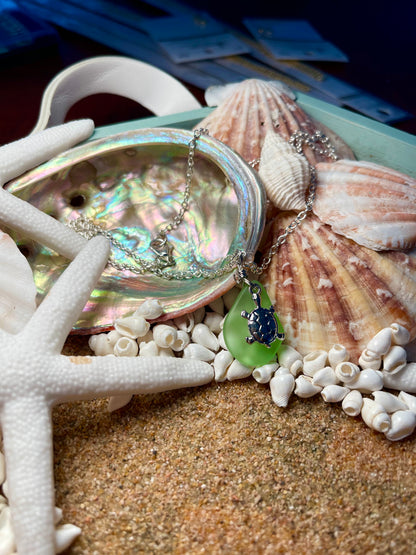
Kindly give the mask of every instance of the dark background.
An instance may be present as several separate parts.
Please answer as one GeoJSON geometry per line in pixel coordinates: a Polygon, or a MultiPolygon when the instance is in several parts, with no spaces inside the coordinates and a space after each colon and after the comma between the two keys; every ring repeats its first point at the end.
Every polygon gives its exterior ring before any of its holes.
{"type": "MultiPolygon", "coordinates": [[[[316,63],[316,67],[359,87],[409,112],[411,117],[403,121],[395,123],[394,127],[416,135],[415,71],[416,37],[415,27],[416,3],[409,0],[400,1],[356,1],[342,2],[322,0],[313,2],[304,0],[283,3],[260,0],[233,2],[214,0],[205,2],[194,0],[186,4],[208,12],[216,18],[238,27],[244,17],[306,18],[320,32],[323,37],[338,46],[349,58],[349,63],[316,63]]],[[[62,69],[87,57],[117,53],[109,48],[69,31],[57,28],[60,37],[58,45],[26,53],[7,60],[0,59],[0,76],[2,84],[0,91],[0,144],[20,138],[30,132],[36,122],[42,93],[50,80],[62,69]]],[[[69,112],[68,119],[76,117],[93,117],[97,126],[150,115],[147,111],[131,101],[108,95],[99,95],[99,98],[92,98],[81,101],[69,112]]],[[[191,91],[203,102],[203,92],[190,86],[191,91]]]]}

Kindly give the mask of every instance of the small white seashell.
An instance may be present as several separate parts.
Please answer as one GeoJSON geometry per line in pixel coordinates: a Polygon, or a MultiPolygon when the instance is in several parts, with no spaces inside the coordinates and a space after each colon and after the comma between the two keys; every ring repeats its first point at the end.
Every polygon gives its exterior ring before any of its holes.
{"type": "Polygon", "coordinates": [[[303,373],[307,376],[313,377],[314,374],[319,370],[325,367],[327,362],[327,352],[323,350],[316,350],[304,356],[303,361],[303,373]]]}
{"type": "Polygon", "coordinates": [[[308,398],[313,396],[321,391],[322,391],[322,387],[312,383],[312,377],[306,376],[302,374],[295,379],[295,389],[294,393],[301,398],[308,398]]]}
{"type": "Polygon", "coordinates": [[[333,368],[329,366],[326,366],[316,372],[312,378],[312,384],[317,385],[324,387],[330,385],[339,383],[339,380],[333,368]]]}
{"type": "Polygon", "coordinates": [[[170,347],[159,347],[159,355],[157,356],[164,357],[175,357],[175,354],[172,348],[170,347]]]}
{"type": "Polygon", "coordinates": [[[125,406],[129,403],[133,396],[132,394],[128,393],[127,394],[119,395],[110,397],[107,407],[108,412],[112,412],[121,408],[125,406]]]}
{"type": "Polygon", "coordinates": [[[288,403],[290,397],[294,389],[295,385],[295,380],[292,374],[288,373],[275,374],[270,381],[270,389],[273,401],[277,406],[282,407],[286,407],[288,403]]]}
{"type": "Polygon", "coordinates": [[[177,338],[175,342],[171,345],[172,350],[176,352],[181,351],[190,343],[190,339],[189,335],[186,331],[182,330],[178,330],[177,333],[177,338]]]}
{"type": "Polygon", "coordinates": [[[266,134],[261,152],[259,168],[259,173],[265,187],[267,195],[270,200],[275,206],[281,210],[293,210],[300,211],[305,208],[305,203],[306,191],[310,182],[310,167],[308,162],[305,157],[297,153],[294,147],[284,140],[280,135],[269,130],[266,134]]]}
{"type": "Polygon", "coordinates": [[[222,323],[224,319],[224,316],[218,313],[214,312],[207,312],[204,319],[203,323],[215,334],[219,334],[221,332],[222,328],[222,323]]]}
{"type": "Polygon", "coordinates": [[[265,365],[255,368],[252,373],[253,378],[259,383],[264,384],[270,382],[271,378],[274,373],[278,368],[278,363],[270,363],[265,365]]]}
{"type": "Polygon", "coordinates": [[[391,419],[384,407],[375,401],[368,398],[364,398],[362,407],[361,411],[361,415],[365,423],[371,428],[377,431],[385,433],[390,429],[391,423],[391,419]]]}
{"type": "Polygon", "coordinates": [[[114,346],[114,355],[119,356],[128,356],[130,357],[137,356],[139,349],[137,342],[133,339],[129,337],[121,337],[114,346]]]}
{"type": "Polygon", "coordinates": [[[361,393],[357,390],[352,390],[345,396],[342,402],[342,408],[347,415],[352,416],[356,416],[360,414],[363,403],[363,398],[361,393]]]}
{"type": "Polygon", "coordinates": [[[114,329],[107,333],[107,337],[109,342],[113,347],[116,343],[122,336],[118,331],[114,329]]]}
{"type": "Polygon", "coordinates": [[[349,354],[345,346],[338,344],[334,344],[331,348],[328,353],[328,360],[331,367],[335,368],[339,363],[349,361],[349,354]]]}
{"type": "Polygon", "coordinates": [[[403,439],[408,436],[412,434],[415,429],[416,425],[416,413],[410,410],[406,410],[402,411],[397,411],[391,415],[391,425],[389,430],[385,434],[386,438],[392,441],[397,441],[403,439]]]}
{"type": "Polygon", "coordinates": [[[368,343],[366,348],[371,351],[381,356],[387,353],[391,347],[392,339],[392,330],[389,326],[388,328],[384,328],[375,335],[368,343]]]}
{"type": "Polygon", "coordinates": [[[160,350],[160,348],[153,339],[150,341],[146,341],[140,342],[139,347],[139,356],[144,357],[148,357],[159,356],[160,350]]]}
{"type": "Polygon", "coordinates": [[[416,396],[414,396],[404,391],[401,391],[398,396],[398,397],[406,406],[409,409],[416,413],[416,396]]]}
{"type": "Polygon", "coordinates": [[[334,403],[342,401],[349,392],[350,390],[346,387],[339,385],[335,384],[331,384],[324,387],[321,392],[321,395],[325,402],[332,402],[334,403]]]}
{"type": "Polygon", "coordinates": [[[276,375],[280,375],[289,374],[290,372],[290,370],[286,367],[280,366],[276,369],[275,374],[276,375]]]}
{"type": "Polygon", "coordinates": [[[55,525],[59,523],[62,519],[63,517],[63,513],[62,509],[58,508],[59,507],[54,507],[54,521],[55,525]]]}
{"type": "Polygon", "coordinates": [[[212,311],[222,315],[224,315],[224,302],[222,297],[218,297],[218,298],[212,301],[208,304],[209,308],[211,308],[212,311]]]}
{"type": "Polygon", "coordinates": [[[173,322],[176,327],[180,330],[186,331],[187,333],[191,332],[195,324],[194,317],[193,313],[189,313],[178,317],[173,319],[173,322]]]}
{"type": "Polygon", "coordinates": [[[253,367],[248,367],[242,364],[237,360],[235,359],[231,364],[228,369],[226,376],[229,381],[246,378],[252,374],[253,367]]]}
{"type": "Polygon", "coordinates": [[[216,382],[221,382],[226,380],[226,374],[228,369],[232,362],[233,362],[234,358],[228,350],[223,349],[218,352],[215,356],[213,364],[214,370],[214,378],[216,382]]]}
{"type": "Polygon", "coordinates": [[[416,362],[409,362],[403,369],[396,373],[392,374],[390,372],[382,371],[382,376],[384,381],[384,385],[388,388],[405,391],[409,393],[416,393],[416,362]]]}
{"type": "Polygon", "coordinates": [[[195,325],[202,322],[204,319],[206,312],[205,307],[203,306],[201,307],[200,307],[193,312],[193,316],[195,325]]]}
{"type": "Polygon", "coordinates": [[[223,331],[221,331],[218,335],[218,340],[220,347],[224,349],[228,349],[228,348],[225,342],[224,337],[223,331]]]}
{"type": "Polygon", "coordinates": [[[358,376],[360,372],[360,368],[355,364],[351,362],[345,361],[346,362],[341,362],[336,365],[335,369],[335,373],[341,382],[345,383],[349,383],[355,380],[358,376]]]}
{"type": "Polygon", "coordinates": [[[211,350],[216,352],[219,348],[219,343],[217,338],[213,332],[208,328],[208,326],[202,323],[200,323],[195,325],[192,331],[191,337],[193,342],[197,343],[211,350]]]}
{"type": "Polygon", "coordinates": [[[128,316],[130,317],[119,318],[115,320],[114,325],[116,331],[122,335],[129,338],[136,339],[145,335],[150,330],[150,325],[143,316],[128,316]]]}
{"type": "Polygon", "coordinates": [[[364,369],[358,374],[356,378],[348,383],[348,387],[351,389],[356,389],[363,393],[370,393],[374,391],[381,390],[383,387],[383,378],[381,372],[371,369],[364,369]]]}
{"type": "Polygon", "coordinates": [[[392,374],[396,373],[403,369],[406,365],[407,361],[407,354],[405,349],[401,346],[397,345],[393,345],[384,357],[383,360],[383,370],[392,374]]]}
{"type": "Polygon", "coordinates": [[[215,353],[202,345],[194,343],[190,343],[190,344],[186,346],[183,352],[183,358],[189,358],[207,362],[213,361],[215,357],[215,353]]]}
{"type": "Polygon", "coordinates": [[[165,324],[158,324],[153,327],[153,336],[154,340],[159,347],[163,348],[170,347],[174,344],[177,339],[177,330],[175,327],[165,324]]]}
{"type": "Polygon", "coordinates": [[[12,524],[11,513],[9,505],[2,505],[0,513],[0,538],[1,554],[7,555],[15,553],[16,547],[14,534],[12,524]]]}
{"type": "Polygon", "coordinates": [[[0,485],[3,484],[6,478],[6,474],[5,459],[4,455],[1,451],[0,453],[0,485]]]}
{"type": "Polygon", "coordinates": [[[114,345],[106,333],[100,334],[91,336],[88,341],[89,346],[94,353],[98,356],[103,356],[113,354],[114,350],[114,345]]]}
{"type": "Polygon", "coordinates": [[[81,529],[75,525],[69,524],[64,524],[56,527],[55,538],[55,546],[57,554],[61,553],[68,548],[71,544],[81,533],[81,529]]]}
{"type": "Polygon", "coordinates": [[[279,364],[290,369],[291,373],[295,375],[295,376],[299,373],[301,368],[303,368],[303,358],[301,354],[289,345],[284,344],[280,346],[277,355],[277,357],[279,364]]]}
{"type": "Polygon", "coordinates": [[[390,327],[392,331],[392,340],[393,344],[403,346],[408,344],[410,340],[410,334],[408,330],[403,326],[397,323],[392,323],[390,327]]]}
{"type": "Polygon", "coordinates": [[[223,300],[226,310],[230,310],[232,306],[233,306],[236,299],[241,290],[236,286],[226,292],[223,296],[223,300]]]}
{"type": "Polygon", "coordinates": [[[364,349],[364,350],[360,356],[358,362],[362,369],[366,369],[369,368],[374,370],[378,370],[381,366],[381,356],[368,349],[364,349]]]}
{"type": "Polygon", "coordinates": [[[392,413],[398,410],[407,410],[408,407],[396,396],[388,392],[384,391],[376,391],[372,393],[372,394],[376,402],[383,406],[388,413],[392,413]]]}
{"type": "Polygon", "coordinates": [[[148,320],[153,320],[160,317],[164,311],[164,310],[158,299],[146,299],[140,306],[133,314],[133,316],[141,316],[148,320]]]}

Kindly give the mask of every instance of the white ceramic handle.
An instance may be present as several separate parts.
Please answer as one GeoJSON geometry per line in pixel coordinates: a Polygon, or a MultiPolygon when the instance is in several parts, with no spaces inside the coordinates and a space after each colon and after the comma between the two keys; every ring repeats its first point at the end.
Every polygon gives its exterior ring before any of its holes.
{"type": "Polygon", "coordinates": [[[43,95],[39,117],[36,125],[32,133],[63,123],[69,108],[79,100],[93,94],[102,93],[116,94],[132,99],[159,116],[201,108],[201,105],[185,86],[168,74],[161,70],[148,64],[131,58],[116,56],[104,56],[84,60],[67,68],[61,72],[50,82],[43,95]]]}

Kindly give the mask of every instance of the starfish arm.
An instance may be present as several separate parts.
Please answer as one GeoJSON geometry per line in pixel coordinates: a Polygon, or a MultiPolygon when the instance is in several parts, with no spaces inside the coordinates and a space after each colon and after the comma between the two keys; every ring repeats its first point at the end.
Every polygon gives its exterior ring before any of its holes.
{"type": "Polygon", "coordinates": [[[22,333],[28,343],[38,352],[44,349],[51,353],[60,353],[67,336],[82,310],[103,270],[108,258],[110,246],[108,240],[100,236],[91,239],[59,278],[27,324],[22,333]]]}
{"type": "Polygon", "coordinates": [[[182,388],[198,386],[208,383],[214,378],[214,372],[212,366],[205,362],[188,359],[188,360],[172,357],[116,357],[112,355],[102,356],[66,357],[60,354],[61,362],[56,365],[56,372],[61,376],[56,386],[51,385],[48,391],[51,399],[55,399],[59,402],[66,401],[81,400],[118,395],[129,393],[134,394],[154,393],[182,388]]]}
{"type": "Polygon", "coordinates": [[[12,521],[19,555],[53,555],[55,551],[54,502],[53,459],[51,411],[44,398],[24,397],[6,403],[2,408],[0,414],[4,443],[8,484],[8,494],[12,517],[12,521]]]}

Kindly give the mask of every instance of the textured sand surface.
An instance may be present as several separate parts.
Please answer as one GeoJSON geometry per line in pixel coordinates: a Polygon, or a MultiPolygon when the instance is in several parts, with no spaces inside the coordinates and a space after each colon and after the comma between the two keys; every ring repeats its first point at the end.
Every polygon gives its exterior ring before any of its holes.
{"type": "MultiPolygon", "coordinates": [[[[280,409],[272,403],[269,388],[247,380],[134,398],[130,404],[114,413],[106,413],[106,400],[62,405],[54,409],[55,472],[57,505],[64,510],[64,521],[82,527],[82,535],[66,553],[76,555],[163,553],[186,554],[367,553],[416,554],[416,515],[414,498],[416,491],[416,436],[396,443],[388,442],[382,435],[370,430],[360,419],[347,417],[338,405],[325,404],[320,397],[304,400],[292,396],[288,409],[280,409]]],[[[69,338],[65,353],[87,354],[86,338],[69,338]]]]}

